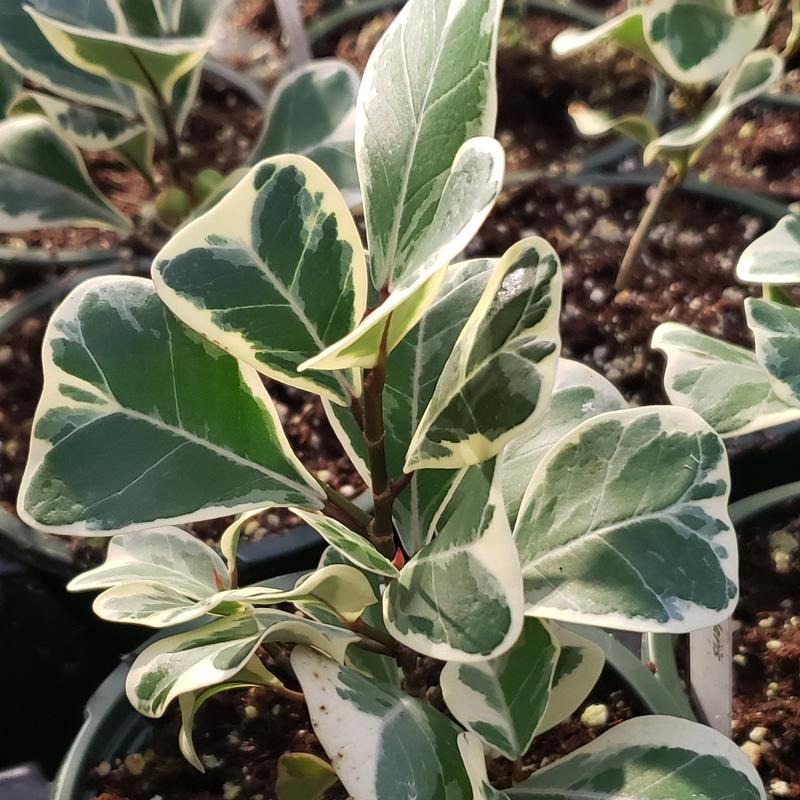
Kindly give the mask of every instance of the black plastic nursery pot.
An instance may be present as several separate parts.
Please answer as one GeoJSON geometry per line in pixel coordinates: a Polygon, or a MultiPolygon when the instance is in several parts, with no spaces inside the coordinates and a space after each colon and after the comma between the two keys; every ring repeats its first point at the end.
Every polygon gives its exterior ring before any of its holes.
{"type": "MultiPolygon", "coordinates": [[[[328,11],[323,10],[307,32],[312,49],[321,42],[382,12],[400,9],[404,4],[404,0],[358,0],[351,4],[343,5],[328,11]]],[[[603,23],[604,15],[595,9],[578,3],[553,0],[508,0],[503,11],[507,16],[526,11],[536,11],[573,23],[577,26],[591,28],[603,23]]],[[[636,144],[622,136],[615,136],[610,142],[584,157],[580,163],[580,172],[591,172],[614,168],[637,148],[636,144]]],[[[664,81],[654,72],[651,76],[649,97],[643,114],[657,126],[665,111],[666,94],[664,81]]]]}
{"type": "MultiPolygon", "coordinates": [[[[154,724],[133,710],[126,698],[124,684],[133,654],[117,667],[98,688],[86,705],[84,713],[84,722],[65,757],[53,784],[51,800],[88,800],[93,796],[86,780],[92,768],[104,761],[111,763],[129,753],[141,751],[154,724]]],[[[649,670],[641,660],[606,631],[579,626],[568,626],[600,646],[606,655],[607,667],[617,673],[641,703],[647,714],[663,714],[694,719],[691,708],[681,692],[674,693],[671,685],[661,680],[649,670]]],[[[284,588],[294,585],[301,573],[295,573],[269,581],[268,585],[284,588]]],[[[147,644],[175,632],[170,630],[153,637],[147,644]]]]}
{"type": "MultiPolygon", "coordinates": [[[[0,267],[29,270],[48,270],[56,267],[77,268],[90,267],[129,258],[131,253],[126,246],[118,246],[107,248],[71,250],[55,250],[50,248],[38,247],[18,248],[0,244],[0,267]]],[[[203,78],[216,86],[232,89],[240,94],[256,107],[262,109],[266,108],[269,96],[260,85],[246,76],[212,59],[207,59],[203,65],[203,78]]]]}

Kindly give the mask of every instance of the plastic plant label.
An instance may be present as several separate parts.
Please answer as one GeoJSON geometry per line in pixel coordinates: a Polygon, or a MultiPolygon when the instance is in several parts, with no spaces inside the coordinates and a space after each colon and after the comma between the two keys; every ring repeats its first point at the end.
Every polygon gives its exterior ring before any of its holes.
{"type": "Polygon", "coordinates": [[[732,656],[732,627],[730,618],[712,627],[690,633],[690,675],[692,694],[696,704],[709,725],[727,738],[731,736],[732,695],[733,683],[732,656]]]}

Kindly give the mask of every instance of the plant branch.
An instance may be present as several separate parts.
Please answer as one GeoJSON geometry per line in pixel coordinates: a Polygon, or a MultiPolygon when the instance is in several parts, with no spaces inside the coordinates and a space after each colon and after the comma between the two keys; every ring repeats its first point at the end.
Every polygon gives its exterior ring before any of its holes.
{"type": "Polygon", "coordinates": [[[653,194],[624,255],[615,283],[615,288],[618,292],[630,286],[632,277],[653,226],[665,202],[672,192],[679,186],[683,179],[686,171],[679,171],[668,166],[656,185],[653,194]]]}
{"type": "Polygon", "coordinates": [[[372,516],[347,498],[328,485],[320,481],[320,485],[325,492],[327,499],[326,508],[333,507],[344,515],[346,519],[342,520],[346,525],[355,527],[359,533],[365,534],[372,520],[372,516]]]}
{"type": "Polygon", "coordinates": [[[411,482],[414,473],[402,473],[399,477],[391,481],[390,488],[393,498],[397,498],[411,482]]]}

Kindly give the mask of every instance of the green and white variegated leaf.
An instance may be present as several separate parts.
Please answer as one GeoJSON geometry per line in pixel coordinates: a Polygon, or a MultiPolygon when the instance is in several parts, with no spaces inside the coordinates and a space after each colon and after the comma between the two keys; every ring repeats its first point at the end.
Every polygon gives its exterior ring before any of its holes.
{"type": "Polygon", "coordinates": [[[0,119],[4,119],[9,113],[8,109],[14,99],[22,89],[22,84],[21,77],[14,68],[0,60],[0,119]]]}
{"type": "Polygon", "coordinates": [[[397,577],[398,569],[387,559],[365,538],[336,520],[321,514],[307,512],[302,509],[293,508],[292,511],[320,534],[325,541],[339,552],[350,562],[371,573],[385,576],[390,578],[397,577]]]}
{"type": "Polygon", "coordinates": [[[727,0],[652,0],[638,8],[643,16],[643,29],[647,45],[663,71],[679,84],[700,84],[709,82],[726,74],[742,61],[760,42],[767,28],[768,16],[764,9],[751,13],[737,14],[732,3],[727,0]]]}
{"type": "Polygon", "coordinates": [[[658,159],[691,164],[698,158],[705,144],[714,136],[736,109],[767,91],[783,74],[784,65],[781,57],[772,50],[757,50],[747,54],[743,60],[721,83],[698,116],[690,122],[680,126],[649,142],[645,148],[643,159],[646,165],[658,159]]]}
{"type": "Polygon", "coordinates": [[[551,622],[548,627],[560,647],[559,655],[554,674],[546,709],[536,729],[536,736],[568,719],[580,706],[595,686],[602,672],[605,661],[605,655],[600,647],[570,630],[551,622]]]}
{"type": "Polygon", "coordinates": [[[104,277],[83,282],[56,310],[48,326],[43,347],[44,389],[34,420],[30,455],[20,490],[19,513],[29,524],[49,531],[86,535],[130,531],[170,522],[185,522],[236,513],[272,503],[320,507],[319,486],[293,454],[274,407],[256,372],[185,327],[159,300],[149,280],[129,277],[104,277]]]}
{"type": "Polygon", "coordinates": [[[195,67],[203,59],[211,44],[210,40],[197,37],[157,39],[91,30],[50,17],[29,7],[28,12],[53,48],[67,61],[87,73],[112,81],[117,81],[152,94],[155,87],[164,99],[170,102],[176,82],[195,67]]]}
{"type": "Polygon", "coordinates": [[[138,135],[114,148],[114,154],[123,162],[143,174],[153,176],[153,163],[155,144],[155,136],[148,130],[144,130],[138,135]]]}
{"type": "Polygon", "coordinates": [[[335,767],[338,777],[353,800],[464,800],[470,787],[458,753],[456,740],[459,730],[453,723],[427,703],[414,699],[397,687],[371,679],[355,670],[338,665],[329,659],[305,647],[296,647],[291,654],[292,665],[303,689],[315,734],[335,767]]]}
{"type": "Polygon", "coordinates": [[[786,284],[800,284],[800,219],[793,215],[787,215],[780,220],[775,227],[755,240],[743,251],[736,268],[737,279],[745,283],[785,285],[786,284]]]}
{"type": "MultiPolygon", "coordinates": [[[[27,11],[24,0],[5,0],[0,6],[0,57],[22,75],[33,83],[69,99],[85,102],[91,105],[116,111],[122,114],[129,114],[136,106],[134,95],[130,87],[92,75],[66,61],[54,50],[27,11]]],[[[93,27],[110,31],[115,30],[114,15],[109,6],[103,11],[101,3],[81,4],[84,11],[91,13],[93,27]]],[[[46,3],[36,2],[32,5],[40,11],[64,17],[69,8],[75,9],[76,5],[72,0],[62,3],[46,3]]]]}
{"type": "Polygon", "coordinates": [[[30,3],[20,3],[52,17],[71,24],[82,26],[88,29],[104,31],[110,33],[125,29],[126,21],[118,0],[85,0],[77,3],[73,0],[31,0],[30,3]]]}
{"type": "Polygon", "coordinates": [[[38,115],[25,115],[0,122],[0,179],[3,189],[0,199],[0,231],[13,232],[56,227],[95,227],[129,232],[131,223],[107,201],[93,184],[77,149],[60,137],[47,120],[38,115]]]}
{"type": "Polygon", "coordinates": [[[451,713],[461,724],[481,737],[484,742],[511,760],[516,760],[527,751],[547,707],[549,694],[559,657],[559,645],[548,625],[533,618],[528,618],[519,637],[511,649],[499,657],[475,663],[447,662],[441,674],[440,684],[444,699],[451,713]]]}
{"type": "Polygon", "coordinates": [[[266,642],[296,643],[305,644],[320,650],[338,662],[343,661],[347,648],[359,638],[346,629],[298,617],[285,611],[267,609],[223,618],[198,628],[164,638],[147,647],[135,660],[126,678],[126,693],[131,704],[142,714],[149,717],[160,717],[175,697],[231,680],[248,663],[259,647],[266,642]]]}
{"type": "Polygon", "coordinates": [[[427,249],[426,230],[436,215],[451,168],[462,145],[472,137],[493,135],[496,116],[495,54],[502,3],[497,0],[410,0],[378,43],[364,73],[356,121],[356,155],[362,191],[373,282],[376,287],[408,285],[407,277],[426,259],[419,249],[427,249]]]}
{"type": "Polygon", "coordinates": [[[644,36],[642,13],[639,7],[629,9],[592,29],[569,28],[559,33],[552,42],[552,52],[558,58],[570,57],[584,49],[593,47],[606,40],[632,51],[649,62],[657,63],[648,46],[644,36]]]}
{"type": "Polygon", "coordinates": [[[499,656],[513,645],[522,630],[523,601],[520,565],[503,505],[500,487],[500,470],[493,460],[462,471],[440,513],[442,524],[434,523],[437,536],[411,559],[383,594],[384,620],[388,631],[394,638],[420,653],[437,659],[470,662],[499,656]]]}
{"type": "Polygon", "coordinates": [[[338,778],[334,769],[329,763],[309,753],[284,753],[278,760],[275,790],[277,800],[323,800],[326,793],[331,787],[338,783],[338,778]]]}
{"type": "MultiPolygon", "coordinates": [[[[412,436],[430,399],[443,367],[460,333],[482,294],[495,264],[494,260],[477,259],[452,265],[446,270],[444,280],[436,298],[420,320],[389,355],[387,362],[383,406],[386,432],[385,445],[388,472],[394,476],[401,473],[412,436]]],[[[393,509],[396,527],[406,552],[412,556],[426,543],[432,520],[458,471],[452,470],[418,470],[413,473],[408,488],[396,498],[393,509]]],[[[326,403],[326,411],[340,440],[367,484],[370,480],[361,430],[357,427],[349,410],[326,403]]]]}
{"type": "Polygon", "coordinates": [[[222,590],[231,588],[226,565],[213,549],[191,534],[175,526],[111,537],[104,563],[73,578],[67,586],[69,591],[83,591],[108,588],[134,581],[147,581],[164,585],[190,598],[201,599],[222,590]]]}
{"type": "Polygon", "coordinates": [[[179,318],[233,355],[271,377],[306,390],[317,392],[340,404],[349,404],[348,396],[360,393],[359,376],[351,371],[298,373],[298,365],[348,333],[365,313],[367,294],[366,260],[355,223],[340,193],[320,168],[303,156],[283,155],[260,162],[216,206],[176,234],[154,259],[152,275],[161,298],[179,318]]]}
{"type": "Polygon", "coordinates": [[[349,205],[357,204],[360,196],[354,149],[355,105],[360,79],[354,68],[345,62],[334,59],[317,59],[286,74],[273,88],[265,114],[265,128],[248,161],[252,164],[271,156],[287,153],[304,155],[319,165],[339,188],[349,205]]]}
{"type": "Polygon", "coordinates": [[[467,245],[478,230],[491,209],[501,189],[504,171],[504,154],[501,146],[493,139],[482,137],[468,140],[457,153],[432,219],[420,235],[415,247],[414,264],[406,264],[407,269],[401,282],[394,286],[389,298],[370,314],[348,335],[302,365],[301,369],[341,369],[351,367],[373,367],[376,362],[382,345],[390,353],[418,321],[436,296],[443,280],[446,267],[467,245]]]}
{"type": "Polygon", "coordinates": [[[508,800],[617,800],[627,797],[642,800],[699,800],[705,798],[740,800],[767,800],[763,784],[751,762],[734,742],[704,725],[674,717],[653,715],[626,721],[550,766],[538,770],[527,780],[507,792],[508,800]]]}
{"type": "Polygon", "coordinates": [[[143,125],[110,110],[79,105],[45,93],[34,91],[29,91],[17,96],[9,109],[9,115],[39,110],[62,135],[79,148],[90,151],[111,150],[141,134],[145,129],[143,125]]]}
{"type": "Polygon", "coordinates": [[[569,107],[570,116],[581,135],[591,138],[602,137],[613,131],[618,132],[631,139],[644,148],[654,139],[658,138],[658,131],[652,122],[644,116],[633,114],[629,114],[613,117],[606,113],[592,108],[582,102],[573,102],[569,107]]]}
{"type": "Polygon", "coordinates": [[[469,778],[471,790],[471,800],[508,800],[508,795],[492,786],[488,778],[484,748],[479,737],[472,733],[464,732],[459,734],[457,742],[460,754],[469,778]]]}
{"type": "Polygon", "coordinates": [[[514,525],[524,495],[532,476],[540,462],[559,439],[585,420],[604,412],[623,409],[628,406],[621,394],[608,380],[592,369],[580,363],[562,358],[558,362],[553,393],[548,408],[536,427],[511,441],[505,449],[503,456],[503,494],[509,521],[514,525]]]}
{"type": "Polygon", "coordinates": [[[497,455],[507,443],[536,424],[546,411],[554,382],[560,344],[558,325],[562,281],[558,256],[549,244],[539,237],[531,237],[512,246],[497,263],[484,292],[445,363],[434,392],[410,443],[403,471],[409,472],[423,468],[451,469],[478,463],[497,455]]]}
{"type": "Polygon", "coordinates": [[[178,742],[181,752],[188,762],[200,772],[205,773],[205,767],[196,750],[193,738],[193,729],[198,712],[207,701],[222,692],[244,690],[254,687],[267,687],[278,688],[284,684],[266,668],[257,656],[253,656],[241,671],[231,680],[198,692],[190,692],[180,695],[178,699],[181,713],[181,728],[178,735],[178,742]]]}
{"type": "Polygon", "coordinates": [[[756,298],[748,298],[745,303],[747,322],[754,334],[756,358],[767,374],[773,390],[780,400],[794,408],[796,413],[800,413],[800,309],[779,303],[756,298]]]}
{"type": "Polygon", "coordinates": [[[241,533],[248,522],[252,519],[259,516],[265,512],[268,508],[264,507],[255,509],[237,516],[231,524],[227,526],[219,540],[219,549],[226,563],[229,572],[234,571],[236,566],[236,560],[241,533]]]}
{"type": "Polygon", "coordinates": [[[627,630],[679,633],[710,626],[730,616],[738,597],[736,539],[727,511],[730,477],[724,446],[718,435],[695,412],[667,405],[604,413],[584,422],[559,441],[540,463],[525,494],[514,529],[525,585],[526,613],[546,618],[627,630]]]}
{"type": "Polygon", "coordinates": [[[773,389],[767,373],[751,351],[695,331],[680,323],[664,323],[657,328],[652,338],[652,347],[661,350],[667,358],[664,385],[671,403],[692,409],[702,417],[723,437],[736,436],[760,430],[800,418],[800,410],[784,402],[773,389]]]}

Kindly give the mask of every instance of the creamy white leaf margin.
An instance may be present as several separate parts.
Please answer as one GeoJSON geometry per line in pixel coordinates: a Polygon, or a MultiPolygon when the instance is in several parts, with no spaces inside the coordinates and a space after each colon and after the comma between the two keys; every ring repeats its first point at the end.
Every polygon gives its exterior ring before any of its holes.
{"type": "Polygon", "coordinates": [[[800,284],[800,220],[797,216],[790,214],[783,217],[773,228],[750,243],[742,253],[736,267],[736,277],[742,282],[752,284],[760,284],[764,283],[777,285],[800,284]]]}

